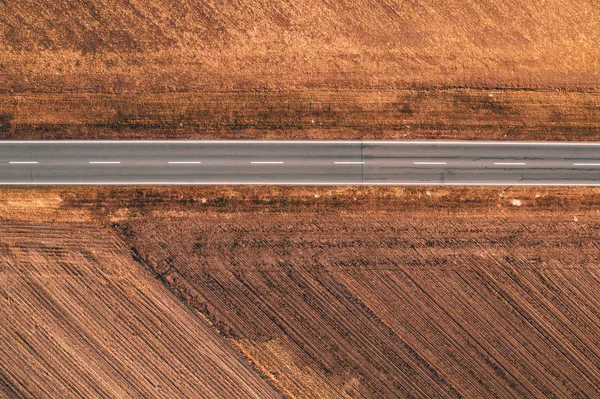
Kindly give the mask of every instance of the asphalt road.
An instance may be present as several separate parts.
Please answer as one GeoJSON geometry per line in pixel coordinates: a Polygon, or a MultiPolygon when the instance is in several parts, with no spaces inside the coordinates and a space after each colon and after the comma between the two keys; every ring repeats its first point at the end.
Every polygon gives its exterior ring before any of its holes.
{"type": "Polygon", "coordinates": [[[580,143],[385,141],[0,141],[0,184],[83,184],[87,185],[154,184],[231,184],[322,185],[581,185],[600,186],[600,143],[580,143]]]}

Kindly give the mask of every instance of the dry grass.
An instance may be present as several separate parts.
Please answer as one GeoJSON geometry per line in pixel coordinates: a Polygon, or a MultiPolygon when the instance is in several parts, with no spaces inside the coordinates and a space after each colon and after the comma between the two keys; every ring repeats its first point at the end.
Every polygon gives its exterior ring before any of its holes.
{"type": "Polygon", "coordinates": [[[214,0],[200,2],[155,0],[144,2],[102,0],[92,3],[61,0],[48,3],[0,2],[0,138],[268,138],[347,139],[352,138],[593,140],[598,138],[600,66],[600,8],[583,0],[549,0],[489,2],[478,0],[444,2],[440,0],[359,2],[312,0],[222,2],[214,0]]]}
{"type": "Polygon", "coordinates": [[[321,87],[394,88],[413,86],[598,87],[600,66],[600,11],[596,4],[582,0],[513,0],[501,2],[421,0],[417,2],[386,1],[378,2],[305,0],[224,2],[215,0],[201,2],[156,0],[145,2],[102,0],[92,3],[62,0],[50,2],[0,2],[0,77],[0,90],[32,91],[170,91],[321,87]]]}
{"type": "MultiPolygon", "coordinates": [[[[93,212],[95,220],[107,220],[166,215],[175,216],[180,215],[222,213],[328,213],[335,212],[386,213],[408,213],[418,211],[436,211],[458,215],[465,214],[475,211],[485,214],[508,212],[525,214],[533,212],[545,214],[577,212],[598,213],[598,199],[600,188],[586,187],[573,188],[543,187],[530,188],[526,187],[309,187],[244,186],[194,187],[177,186],[173,187],[134,187],[38,188],[48,196],[60,196],[64,208],[79,212],[93,212]],[[513,205],[514,198],[523,203],[518,207],[513,205]]],[[[5,191],[7,197],[20,198],[29,196],[29,188],[12,188],[5,191]]]]}
{"type": "Polygon", "coordinates": [[[209,139],[221,138],[240,139],[476,139],[503,140],[597,140],[600,126],[600,98],[597,92],[523,91],[455,89],[457,90],[354,91],[237,92],[134,95],[27,93],[0,96],[0,138],[7,139],[181,139],[186,138],[209,139]]]}

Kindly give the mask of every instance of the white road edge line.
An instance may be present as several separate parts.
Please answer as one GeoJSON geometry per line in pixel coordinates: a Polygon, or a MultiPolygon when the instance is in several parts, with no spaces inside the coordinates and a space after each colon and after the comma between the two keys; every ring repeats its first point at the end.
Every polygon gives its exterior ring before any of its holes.
{"type": "Polygon", "coordinates": [[[119,164],[122,162],[118,161],[89,161],[89,164],[119,164]]]}
{"type": "Polygon", "coordinates": [[[334,164],[347,165],[362,165],[366,163],[363,161],[335,161],[334,164]]]}
{"type": "Polygon", "coordinates": [[[285,162],[279,161],[252,161],[249,163],[254,164],[282,164],[285,162]]]}
{"type": "Polygon", "coordinates": [[[520,162],[495,162],[494,165],[526,165],[526,163],[520,162]]]}
{"type": "Polygon", "coordinates": [[[201,164],[201,161],[168,161],[168,164],[201,164]]]}
{"type": "Polygon", "coordinates": [[[10,161],[7,163],[12,164],[37,164],[40,162],[34,161],[10,161]]]}
{"type": "Polygon", "coordinates": [[[279,182],[202,182],[198,181],[176,182],[153,181],[127,182],[44,182],[4,182],[0,181],[0,185],[37,185],[41,186],[60,185],[77,185],[86,186],[109,185],[120,186],[143,185],[233,185],[237,186],[242,185],[259,185],[268,186],[272,185],[291,186],[482,186],[499,186],[503,187],[518,186],[552,186],[569,187],[582,186],[599,187],[600,183],[516,183],[512,182],[494,183],[484,183],[462,182],[451,183],[433,182],[395,182],[391,183],[371,182],[303,182],[299,183],[279,182]]]}
{"type": "Polygon", "coordinates": [[[240,143],[261,144],[266,143],[315,144],[365,144],[369,145],[386,144],[397,144],[420,145],[426,144],[439,145],[511,145],[536,146],[600,146],[600,142],[570,142],[566,141],[562,142],[550,141],[546,142],[536,141],[527,142],[521,141],[490,141],[442,140],[438,141],[432,140],[399,141],[383,140],[379,141],[375,140],[296,140],[2,140],[0,143],[5,144],[111,144],[154,144],[158,143],[167,144],[233,144],[240,143]]]}
{"type": "Polygon", "coordinates": [[[448,163],[446,162],[412,162],[416,165],[445,165],[448,163]]]}
{"type": "Polygon", "coordinates": [[[575,163],[572,165],[577,166],[600,166],[600,163],[575,163]]]}

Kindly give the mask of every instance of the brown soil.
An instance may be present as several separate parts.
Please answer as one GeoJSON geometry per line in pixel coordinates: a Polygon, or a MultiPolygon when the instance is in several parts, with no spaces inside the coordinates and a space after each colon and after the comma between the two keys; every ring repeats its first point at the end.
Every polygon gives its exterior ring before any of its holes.
{"type": "MultiPolygon", "coordinates": [[[[46,201],[46,217],[68,211],[80,217],[88,216],[117,232],[135,257],[233,346],[284,394],[298,398],[319,397],[570,397],[598,395],[600,348],[597,344],[600,310],[594,299],[600,283],[598,247],[595,240],[599,232],[597,199],[600,189],[536,188],[285,188],[263,187],[233,188],[176,188],[61,188],[35,189],[46,201]]],[[[30,190],[15,188],[6,191],[6,198],[24,198],[15,204],[22,208],[28,201],[30,190]]]]}
{"type": "Polygon", "coordinates": [[[367,91],[329,91],[317,90],[286,92],[233,92],[120,95],[98,94],[39,94],[25,93],[0,95],[0,139],[180,139],[187,138],[216,139],[447,139],[530,140],[597,140],[600,127],[600,96],[595,92],[531,91],[454,89],[440,90],[367,91]]]}
{"type": "Polygon", "coordinates": [[[102,0],[87,3],[59,0],[50,2],[0,1],[0,90],[33,91],[178,91],[314,87],[397,88],[418,86],[549,87],[599,87],[600,78],[600,10],[596,3],[583,0],[544,0],[489,2],[478,0],[440,0],[356,2],[337,0],[291,0],[272,2],[249,0],[243,2],[164,0],[145,2],[102,0]]]}
{"type": "Polygon", "coordinates": [[[178,299],[142,265],[134,260],[128,247],[110,230],[100,226],[91,219],[89,210],[71,210],[63,205],[62,193],[40,190],[1,190],[0,202],[0,398],[160,397],[249,398],[281,397],[226,342],[207,326],[205,321],[178,299]]]}
{"type": "Polygon", "coordinates": [[[355,206],[352,191],[308,190],[304,192],[263,194],[257,204],[251,199],[223,201],[202,190],[196,194],[206,199],[186,206],[148,207],[142,216],[116,220],[114,226],[173,291],[208,319],[221,334],[229,338],[281,390],[292,397],[569,397],[598,395],[600,350],[596,338],[600,332],[600,308],[593,298],[600,287],[597,210],[588,200],[597,196],[599,190],[583,191],[583,201],[572,197],[576,191],[478,190],[421,190],[414,192],[375,190],[373,197],[359,189],[355,206]],[[561,212],[553,212],[565,192],[567,199],[561,212]],[[456,202],[465,204],[455,213],[456,202]],[[521,206],[513,205],[513,199],[520,199],[521,206]],[[474,206],[464,200],[473,198],[474,206]]]}

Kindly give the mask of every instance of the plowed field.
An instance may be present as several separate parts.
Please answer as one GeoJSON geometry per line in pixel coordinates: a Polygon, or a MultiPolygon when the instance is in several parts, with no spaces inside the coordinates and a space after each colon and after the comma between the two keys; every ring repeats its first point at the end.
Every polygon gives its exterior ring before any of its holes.
{"type": "Polygon", "coordinates": [[[61,200],[56,194],[35,191],[29,193],[13,194],[0,193],[0,398],[88,398],[99,397],[246,398],[280,397],[223,338],[215,334],[199,316],[182,303],[151,274],[132,259],[130,252],[113,232],[90,221],[89,212],[71,212],[67,209],[57,211],[61,200]]]}
{"type": "Polygon", "coordinates": [[[174,291],[207,316],[224,335],[233,338],[247,355],[271,375],[284,391],[310,398],[314,386],[305,384],[307,378],[328,396],[402,397],[411,396],[428,397],[597,396],[600,382],[600,347],[597,342],[600,311],[595,297],[600,285],[600,252],[594,240],[600,227],[594,218],[580,216],[577,222],[554,217],[527,216],[515,217],[406,215],[307,214],[250,216],[242,214],[195,217],[156,217],[126,224],[124,230],[138,252],[174,291]]]}
{"type": "Polygon", "coordinates": [[[131,255],[159,277],[168,288],[205,319],[281,391],[291,397],[597,397],[600,380],[600,349],[598,345],[600,309],[595,299],[600,286],[597,209],[598,189],[303,189],[255,188],[239,189],[94,189],[85,196],[64,192],[65,207],[80,211],[87,210],[112,227],[130,247],[131,255]]]}
{"type": "Polygon", "coordinates": [[[178,188],[99,188],[3,189],[0,204],[0,298],[2,302],[0,390],[7,397],[64,396],[263,397],[283,395],[300,398],[362,397],[367,398],[410,397],[596,397],[600,392],[600,308],[596,297],[600,286],[597,189],[431,188],[178,188]]]}

